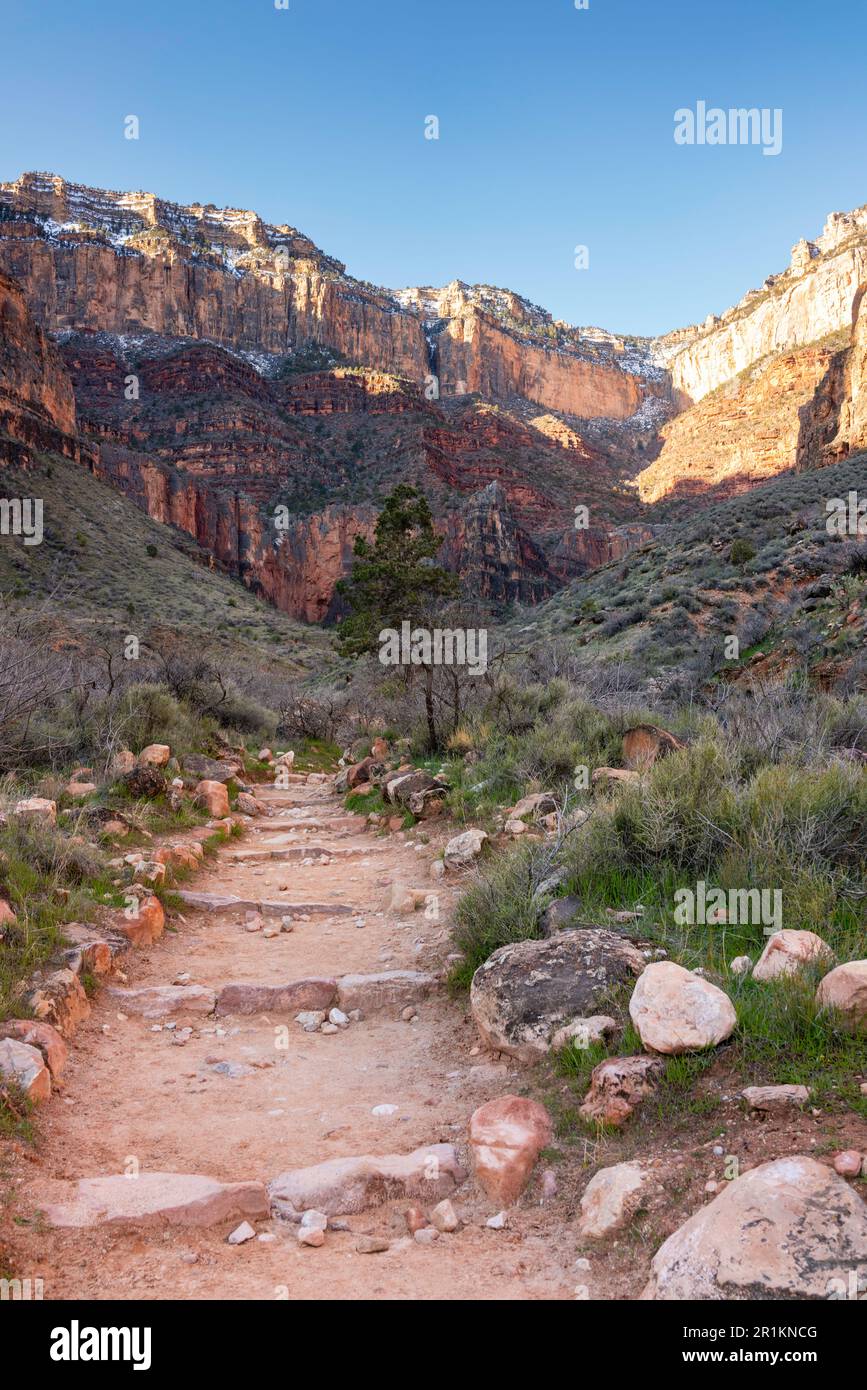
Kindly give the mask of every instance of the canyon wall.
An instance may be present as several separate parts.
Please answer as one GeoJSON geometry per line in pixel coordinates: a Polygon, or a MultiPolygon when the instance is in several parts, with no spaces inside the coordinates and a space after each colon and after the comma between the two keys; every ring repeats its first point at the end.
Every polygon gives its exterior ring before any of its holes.
{"type": "Polygon", "coordinates": [[[867,449],[867,285],[863,285],[855,302],[851,341],[847,347],[834,354],[812,400],[801,410],[801,427],[797,464],[801,470],[834,463],[857,451],[867,449]]]}
{"type": "Polygon", "coordinates": [[[615,339],[607,337],[604,351],[511,292],[454,284],[442,290],[387,291],[349,277],[343,264],[328,256],[294,228],[265,224],[254,212],[194,204],[183,207],[144,193],[118,193],[71,184],[55,175],[30,173],[0,187],[0,268],[20,281],[35,317],[49,333],[86,330],[130,336],[150,332],[166,337],[206,339],[257,358],[315,350],[422,383],[437,374],[441,393],[478,392],[487,397],[522,396],[538,404],[582,417],[629,418],[648,395],[661,391],[657,371],[651,387],[643,380],[640,361],[625,370],[615,339]]]}
{"type": "Polygon", "coordinates": [[[740,303],[719,318],[711,316],[702,329],[681,330],[657,341],[657,351],[671,373],[672,388],[685,404],[699,400],[763,358],[822,340],[831,334],[849,331],[858,290],[867,280],[867,206],[851,213],[831,213],[821,236],[815,242],[801,241],[793,249],[790,266],[784,273],[768,277],[761,290],[750,291],[740,303]]]}
{"type": "Polygon", "coordinates": [[[699,402],[664,425],[661,431],[662,447],[656,459],[635,478],[641,500],[649,505],[668,496],[718,499],[736,494],[797,466],[802,448],[802,413],[811,406],[836,356],[830,348],[813,347],[774,356],[703,397],[699,402]]]}
{"type": "Polygon", "coordinates": [[[31,461],[33,452],[53,451],[75,458],[81,457],[76,437],[76,414],[73,390],[56,346],[34,322],[20,286],[8,277],[0,273],[0,459],[25,465],[31,461]]]}

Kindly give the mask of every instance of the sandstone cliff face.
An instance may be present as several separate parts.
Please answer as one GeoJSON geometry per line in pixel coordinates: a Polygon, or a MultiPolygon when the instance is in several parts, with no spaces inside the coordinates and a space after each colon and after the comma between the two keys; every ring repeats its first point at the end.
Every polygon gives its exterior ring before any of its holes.
{"type": "Polygon", "coordinates": [[[801,428],[797,464],[800,469],[808,469],[838,462],[853,453],[867,448],[867,302],[867,284],[860,288],[854,304],[851,343],[832,356],[825,375],[819,384],[813,398],[800,412],[801,428]]]}
{"type": "Polygon", "coordinates": [[[389,295],[347,277],[341,264],[327,257],[292,228],[266,226],[254,213],[166,203],[148,194],[121,194],[86,188],[49,175],[28,174],[13,183],[0,185],[0,204],[6,215],[0,223],[0,267],[20,280],[36,318],[51,332],[80,329],[130,335],[148,330],[165,336],[205,338],[243,350],[281,355],[301,344],[321,344],[350,359],[422,380],[428,368],[427,346],[419,319],[401,309],[389,295]]]}
{"type": "Polygon", "coordinates": [[[794,248],[790,268],[782,274],[769,277],[760,291],[751,291],[740,303],[720,318],[711,317],[702,329],[683,330],[657,341],[657,352],[670,371],[673,389],[687,402],[699,400],[763,358],[819,341],[829,335],[849,328],[859,287],[867,281],[867,206],[850,214],[831,213],[822,236],[815,243],[801,242],[794,248]]]}
{"type": "Polygon", "coordinates": [[[437,339],[439,375],[442,389],[453,394],[461,389],[495,399],[518,395],[551,409],[575,416],[624,419],[637,413],[648,392],[640,378],[611,366],[601,365],[523,342],[501,328],[495,321],[471,308],[450,321],[437,339]]]}
{"type": "Polygon", "coordinates": [[[412,290],[394,294],[348,277],[343,264],[327,256],[293,227],[267,225],[253,212],[199,205],[179,206],[143,193],[117,193],[71,184],[52,174],[28,174],[0,187],[0,268],[20,280],[36,319],[51,333],[84,330],[130,335],[152,332],[162,336],[205,339],[253,355],[281,356],[316,346],[348,361],[407,378],[420,385],[436,374],[443,394],[477,391],[488,397],[519,395],[549,408],[584,417],[629,418],[648,396],[667,389],[645,350],[637,354],[609,335],[588,335],[551,322],[550,316],[510,292],[456,284],[441,290],[412,290]]]}
{"type": "Polygon", "coordinates": [[[518,417],[466,397],[432,404],[415,385],[381,372],[342,368],[270,378],[213,344],[151,338],[142,344],[98,333],[67,336],[61,349],[78,398],[81,426],[100,451],[94,470],[125,492],[155,519],[188,532],[220,566],[293,615],[318,623],[335,617],[334,585],[350,568],[355,536],[371,534],[376,505],[397,480],[413,482],[427,492],[444,545],[443,559],[466,579],[471,593],[497,601],[538,601],[599,555],[607,559],[615,552],[605,538],[627,514],[631,503],[613,493],[614,473],[575,430],[544,431],[518,417]],[[578,502],[592,508],[593,533],[563,547],[578,502]],[[137,397],[129,400],[124,386],[134,373],[137,397]],[[280,528],[274,523],[278,507],[284,512],[280,528]]]}
{"type": "Polygon", "coordinates": [[[652,504],[666,497],[718,499],[740,493],[797,465],[803,446],[802,413],[810,408],[836,356],[830,348],[811,347],[775,356],[713,392],[662,427],[662,448],[657,458],[636,476],[641,501],[652,504]]]}
{"type": "Polygon", "coordinates": [[[55,451],[74,458],[79,456],[75,435],[76,419],[74,394],[57,348],[33,321],[21,289],[13,280],[0,273],[0,442],[5,435],[5,445],[0,456],[24,464],[30,461],[32,451],[55,451]]]}

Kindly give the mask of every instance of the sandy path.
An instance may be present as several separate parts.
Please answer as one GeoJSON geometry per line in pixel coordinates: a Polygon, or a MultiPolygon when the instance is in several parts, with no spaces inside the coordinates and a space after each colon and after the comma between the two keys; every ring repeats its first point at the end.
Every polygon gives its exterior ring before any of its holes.
{"type": "MultiPolygon", "coordinates": [[[[491,1060],[471,1053],[478,1039],[462,1008],[440,990],[419,1008],[415,1024],[387,1014],[368,1018],[335,1035],[306,1034],[288,1017],[189,1018],[194,1034],[183,1047],[141,1018],[118,1019],[117,1004],[102,990],[74,1042],[63,1091],[42,1114],[38,1164],[17,1164],[16,1212],[29,1217],[45,1202],[55,1180],[122,1172],[130,1157],[143,1169],[205,1174],[219,1179],[268,1181],[286,1169],[366,1153],[402,1153],[439,1140],[463,1144],[471,1110],[493,1096],[521,1087],[521,1078],[506,1071],[481,1079],[470,1070],[491,1060]],[[275,1025],[289,1024],[289,1049],[275,1047],[275,1025]],[[232,1077],[214,1069],[217,1062],[239,1063],[243,1074],[232,1077]],[[391,1118],[373,1116],[372,1108],[385,1102],[399,1106],[391,1118]]],[[[35,1225],[21,1228],[17,1262],[44,1279],[46,1299],[297,1299],[518,1299],[574,1297],[574,1242],[549,1208],[530,1204],[515,1212],[504,1232],[484,1226],[493,1209],[468,1182],[454,1199],[465,1228],[423,1249],[406,1236],[404,1200],[348,1218],[350,1233],[330,1232],[321,1249],[300,1248],[292,1224],[261,1220],[256,1231],[277,1236],[272,1243],[225,1244],[235,1221],[209,1229],[55,1231],[35,1225]],[[375,1256],[355,1252],[360,1232],[387,1236],[393,1248],[375,1256]]],[[[345,813],[329,787],[296,785],[287,792],[265,792],[278,813],[223,849],[217,862],[193,884],[196,891],[353,908],[349,915],[318,912],[273,939],[244,930],[242,913],[189,912],[151,948],[128,954],[124,968],[130,986],[170,984],[183,972],[192,983],[215,987],[230,981],[278,982],[307,976],[439,968],[448,949],[448,920],[456,889],[432,884],[428,872],[433,846],[416,849],[411,834],[378,839],[345,813]],[[440,892],[440,921],[388,915],[391,880],[440,892]],[[329,864],[301,864],[296,847],[313,845],[335,855],[329,864]]]]}

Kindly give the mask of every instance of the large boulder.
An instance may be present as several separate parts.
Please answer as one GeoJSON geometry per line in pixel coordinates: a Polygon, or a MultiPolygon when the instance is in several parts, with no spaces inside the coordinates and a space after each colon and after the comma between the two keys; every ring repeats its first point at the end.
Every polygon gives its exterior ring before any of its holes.
{"type": "Polygon", "coordinates": [[[641,724],[627,731],[623,736],[622,745],[623,760],[626,768],[634,770],[649,767],[659,758],[686,746],[668,731],[650,724],[641,724]]]}
{"type": "Polygon", "coordinates": [[[476,970],[471,987],[471,1010],[480,1033],[489,1046],[529,1064],[549,1051],[554,1035],[573,1021],[604,1013],[614,988],[639,976],[645,965],[644,957],[630,941],[603,928],[565,931],[550,940],[527,940],[499,948],[476,970]]]}
{"type": "Polygon", "coordinates": [[[639,784],[642,775],[636,770],[616,768],[604,766],[594,770],[591,780],[594,788],[599,787],[602,791],[612,789],[619,785],[639,784]]]}
{"type": "Polygon", "coordinates": [[[139,755],[139,764],[143,766],[165,767],[169,762],[171,755],[171,750],[168,745],[152,744],[144,748],[139,755]]]}
{"type": "Polygon", "coordinates": [[[457,870],[470,866],[482,854],[484,846],[489,838],[486,832],[477,828],[471,828],[448,841],[445,849],[443,861],[447,870],[457,870]]]}
{"type": "Polygon", "coordinates": [[[731,1035],[737,1024],[736,1011],[729,997],[711,982],[670,961],[660,961],[647,966],[633,991],[629,1006],[629,1013],[644,1046],[654,1052],[671,1055],[714,1047],[731,1035]]]}
{"type": "Polygon", "coordinates": [[[651,1263],[651,1278],[640,1297],[649,1300],[822,1300],[841,1296],[863,1273],[867,1260],[867,1206],[845,1180],[813,1158],[797,1156],[768,1161],[733,1181],[708,1205],[699,1210],[662,1245],[651,1263]]]}
{"type": "Polygon", "coordinates": [[[184,773],[201,781],[210,781],[224,783],[236,776],[240,770],[239,764],[233,761],[212,759],[204,755],[194,754],[185,757],[183,761],[184,773]]]}
{"type": "Polygon", "coordinates": [[[33,991],[25,998],[36,1019],[48,1022],[65,1038],[72,1037],[78,1025],[90,1015],[91,1007],[84,989],[77,975],[71,969],[59,969],[40,979],[33,991]]]}
{"type": "Polygon", "coordinates": [[[524,1097],[506,1095],[481,1106],[470,1116],[469,1139],[473,1157],[475,1176],[489,1198],[498,1206],[507,1206],[516,1201],[526,1186],[541,1151],[550,1141],[553,1132],[551,1120],[545,1108],[537,1102],[524,1097]]]}
{"type": "Polygon", "coordinates": [[[752,973],[754,980],[766,981],[794,973],[805,965],[818,961],[833,961],[833,953],[825,941],[813,932],[806,930],[785,929],[771,935],[752,973]]]}
{"type": "Polygon", "coordinates": [[[56,825],[56,802],[46,798],[32,797],[17,801],[13,814],[15,819],[30,820],[51,825],[56,825]]]}
{"type": "Polygon", "coordinates": [[[60,1080],[68,1057],[68,1048],[58,1031],[46,1022],[32,1019],[12,1019],[0,1024],[0,1039],[5,1038],[14,1039],[39,1051],[50,1073],[53,1080],[60,1080]]]}
{"type": "Polygon", "coordinates": [[[417,769],[412,771],[393,775],[386,779],[384,786],[384,798],[392,804],[409,808],[412,797],[434,789],[446,792],[449,786],[423,769],[417,769]]]}
{"type": "Polygon", "coordinates": [[[153,799],[165,793],[168,784],[164,773],[158,768],[147,764],[133,768],[122,776],[121,780],[129,795],[135,799],[153,799]]]}
{"type": "Polygon", "coordinates": [[[557,802],[553,794],[546,792],[529,794],[521,799],[504,813],[506,820],[522,820],[526,817],[531,816],[535,819],[539,819],[543,816],[557,811],[557,802]]]}
{"type": "Polygon", "coordinates": [[[138,947],[153,944],[163,933],[165,922],[165,914],[160,900],[157,896],[144,891],[138,891],[137,887],[131,889],[129,896],[132,900],[123,914],[116,919],[115,928],[129,940],[131,944],[138,947]]]}
{"type": "Polygon", "coordinates": [[[856,1033],[867,1033],[867,960],[858,960],[839,965],[823,978],[818,987],[817,1001],[822,1009],[832,1009],[836,1011],[848,1029],[856,1033]]]}
{"type": "Polygon", "coordinates": [[[337,790],[352,790],[361,785],[371,782],[377,774],[377,770],[382,771],[382,766],[373,757],[369,756],[347,768],[337,781],[337,790]]]}

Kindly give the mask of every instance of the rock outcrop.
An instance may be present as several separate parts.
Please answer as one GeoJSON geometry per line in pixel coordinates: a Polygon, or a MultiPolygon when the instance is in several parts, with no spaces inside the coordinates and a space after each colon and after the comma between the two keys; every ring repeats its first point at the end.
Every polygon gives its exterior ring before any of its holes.
{"type": "Polygon", "coordinates": [[[627,418],[637,412],[648,394],[666,393],[665,381],[653,367],[635,347],[604,334],[604,346],[552,323],[550,316],[510,292],[455,283],[440,291],[412,290],[396,294],[349,277],[343,264],[322,252],[294,227],[266,225],[255,212],[196,204],[182,207],[147,193],[120,193],[76,185],[50,173],[28,173],[0,187],[0,266],[21,281],[38,321],[51,332],[81,329],[208,339],[246,353],[279,355],[313,349],[409,378],[420,385],[437,376],[442,394],[518,395],[581,417],[627,418]]]}
{"type": "Polygon", "coordinates": [[[817,1300],[844,1297],[867,1261],[867,1207],[845,1181],[811,1157],[789,1157],[765,1163],[733,1181],[708,1205],[697,1212],[660,1247],[651,1264],[651,1278],[641,1297],[650,1300],[817,1300]]]}
{"type": "Polygon", "coordinates": [[[673,391],[686,401],[696,402],[762,359],[818,342],[828,335],[848,330],[853,320],[853,308],[861,286],[867,282],[867,205],[850,213],[830,213],[822,235],[813,243],[798,243],[787,271],[767,278],[760,290],[751,290],[739,303],[720,317],[712,316],[702,328],[684,329],[657,341],[657,347],[670,372],[673,391]]]}
{"type": "Polygon", "coordinates": [[[53,451],[71,458],[80,458],[80,450],[76,438],[76,413],[73,389],[56,346],[34,321],[21,287],[7,275],[0,273],[0,460],[27,466],[35,453],[53,451]]]}
{"type": "Polygon", "coordinates": [[[488,1045],[523,1062],[533,1063],[550,1050],[554,1034],[574,1020],[602,1015],[614,989],[638,976],[646,964],[639,950],[627,940],[602,928],[560,931],[553,939],[520,941],[497,949],[476,971],[471,986],[471,1010],[481,1036],[488,1045]]]}

